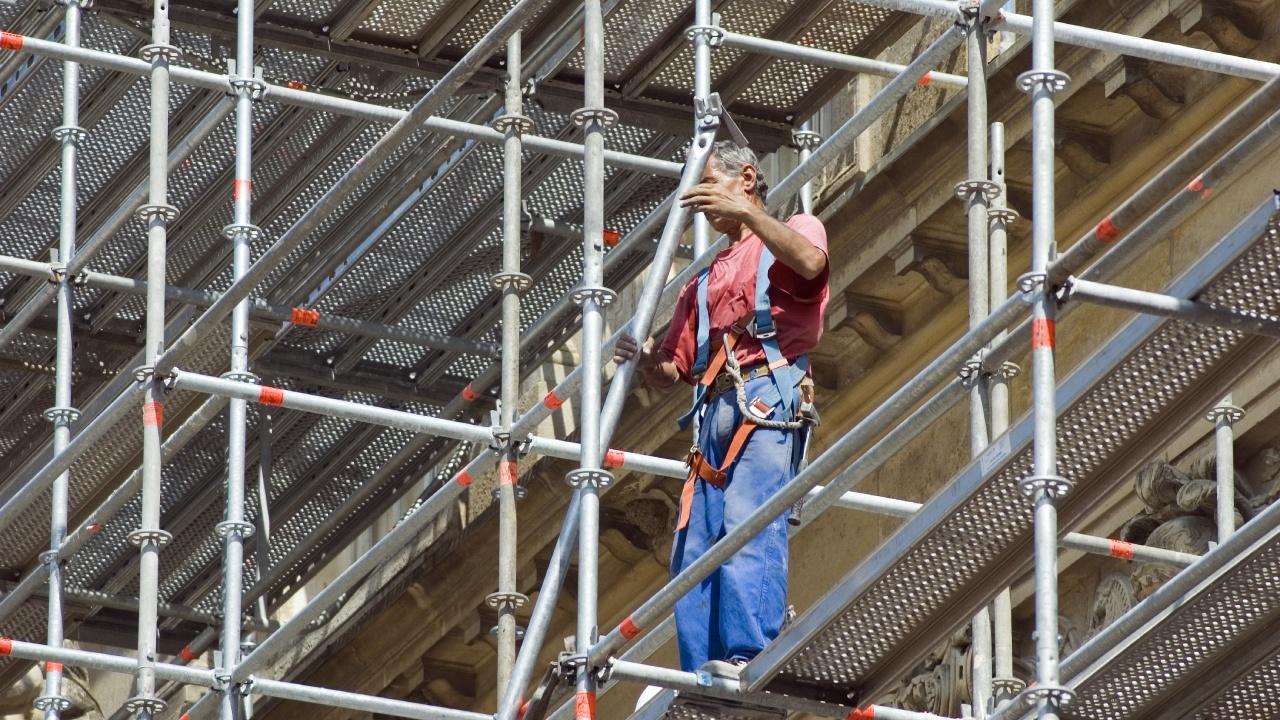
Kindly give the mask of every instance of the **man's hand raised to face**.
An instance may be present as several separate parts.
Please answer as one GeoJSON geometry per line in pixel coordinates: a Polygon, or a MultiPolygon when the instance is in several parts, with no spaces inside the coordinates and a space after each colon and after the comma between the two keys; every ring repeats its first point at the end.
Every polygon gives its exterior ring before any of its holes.
{"type": "Polygon", "coordinates": [[[653,351],[654,339],[649,337],[642,347],[633,337],[623,334],[615,345],[613,361],[619,365],[634,360],[638,363],[638,368],[646,383],[659,387],[669,387],[679,379],[678,371],[672,362],[663,360],[653,351]]]}
{"type": "Polygon", "coordinates": [[[746,222],[759,209],[748,195],[734,188],[727,188],[724,183],[704,181],[695,186],[680,197],[680,206],[689,208],[695,212],[700,212],[708,215],[732,220],[739,223],[746,222]]]}

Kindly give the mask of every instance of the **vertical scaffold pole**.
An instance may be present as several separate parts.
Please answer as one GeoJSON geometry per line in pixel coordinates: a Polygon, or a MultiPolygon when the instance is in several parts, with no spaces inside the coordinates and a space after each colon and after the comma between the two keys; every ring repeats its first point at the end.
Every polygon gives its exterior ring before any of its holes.
{"type": "Polygon", "coordinates": [[[602,353],[604,309],[616,296],[603,285],[603,242],[604,130],[617,122],[617,114],[604,108],[603,69],[603,21],[600,0],[584,0],[584,106],[571,114],[576,125],[584,128],[584,196],[583,279],[581,287],[574,291],[573,298],[582,307],[581,360],[583,379],[580,398],[579,433],[581,446],[579,468],[567,474],[568,483],[579,491],[580,507],[578,542],[579,569],[577,595],[576,651],[574,656],[576,720],[594,720],[596,677],[586,652],[597,640],[599,490],[612,480],[612,474],[601,468],[602,454],[600,422],[602,353]]]}
{"type": "Polygon", "coordinates": [[[1208,413],[1207,418],[1215,427],[1216,514],[1217,538],[1218,543],[1225,542],[1235,531],[1235,494],[1234,437],[1233,425],[1243,419],[1245,413],[1243,409],[1233,404],[1232,397],[1229,393],[1208,413]]]}
{"type": "MultiPolygon", "coordinates": [[[[694,0],[694,28],[690,35],[692,40],[694,55],[694,100],[695,108],[706,103],[711,91],[711,61],[712,17],[711,0],[694,0]]],[[[706,251],[710,242],[710,223],[704,215],[696,214],[693,221],[693,257],[701,257],[706,251]]],[[[701,123],[695,112],[694,129],[695,138],[701,123]]]]}
{"type": "Polygon", "coordinates": [[[178,49],[171,45],[167,0],[153,2],[152,42],[142,49],[142,57],[151,63],[150,80],[150,133],[148,202],[137,211],[147,226],[147,279],[144,366],[137,374],[146,387],[143,408],[143,465],[141,495],[140,527],[130,533],[129,540],[140,550],[136,693],[124,705],[141,720],[150,720],[164,711],[166,703],[155,694],[155,667],[157,648],[157,614],[160,548],[172,538],[160,528],[162,459],[161,450],[164,386],[154,372],[157,361],[164,349],[167,226],[177,218],[177,210],[167,202],[167,172],[169,97],[169,64],[178,59],[178,49]]]}
{"type": "MultiPolygon", "coordinates": [[[[1003,123],[991,124],[990,147],[990,178],[1000,189],[993,199],[989,214],[991,222],[989,230],[989,307],[1000,307],[1006,302],[1008,291],[1007,238],[1008,228],[1018,218],[1017,213],[1007,207],[1005,172],[1005,129],[1003,123]]],[[[1006,587],[999,592],[992,605],[992,623],[994,643],[994,676],[992,680],[992,691],[997,708],[1007,705],[1025,686],[1013,673],[1012,604],[1010,590],[1006,587]]],[[[998,438],[1009,429],[1009,382],[1020,371],[1013,362],[1005,361],[997,368],[989,368],[989,406],[990,438],[998,438]]],[[[1001,333],[991,342],[998,345],[1008,333],[1001,333]]]]}
{"type": "MultiPolygon", "coordinates": [[[[65,268],[73,259],[76,243],[77,207],[77,175],[78,145],[87,135],[79,125],[79,64],[67,60],[63,65],[63,105],[62,124],[52,132],[61,147],[60,223],[57,255],[54,259],[57,301],[54,406],[45,411],[45,416],[53,425],[53,454],[55,458],[64,453],[70,441],[70,426],[81,414],[72,405],[73,338],[72,333],[73,293],[72,280],[65,268]]],[[[64,640],[63,607],[63,563],[58,552],[66,538],[68,521],[69,471],[64,471],[53,480],[50,493],[50,548],[40,556],[47,569],[48,592],[47,605],[47,645],[60,648],[64,640]]],[[[56,720],[73,706],[61,693],[62,665],[56,662],[46,662],[44,692],[33,704],[50,720],[56,720]]],[[[64,43],[72,49],[80,45],[82,0],[64,0],[64,43]]]]}
{"type": "MultiPolygon", "coordinates": [[[[969,276],[968,308],[970,329],[977,327],[989,315],[988,205],[997,188],[987,177],[987,134],[986,49],[985,26],[978,14],[978,7],[966,12],[969,25],[967,37],[967,179],[956,185],[955,194],[966,205],[968,229],[968,254],[969,276]]],[[[972,701],[974,718],[985,720],[991,695],[992,657],[991,620],[990,611],[984,607],[972,619],[972,701]]],[[[988,446],[987,392],[988,386],[983,360],[980,356],[967,363],[963,376],[969,385],[970,404],[969,421],[971,458],[979,456],[988,446]]]]}
{"type": "MultiPolygon", "coordinates": [[[[232,281],[239,281],[247,272],[251,262],[251,243],[262,235],[252,221],[252,169],[253,105],[263,88],[254,68],[254,0],[238,0],[236,54],[229,81],[235,95],[235,164],[232,190],[233,210],[232,224],[224,228],[224,235],[232,244],[232,281]]],[[[247,401],[232,398],[228,405],[228,432],[227,477],[224,519],[215,527],[224,544],[221,650],[221,667],[227,677],[240,661],[243,589],[244,539],[253,533],[254,526],[245,520],[245,486],[247,401]]],[[[235,305],[231,314],[231,349],[229,371],[222,377],[252,383],[258,378],[249,372],[249,302],[246,298],[235,305]]],[[[228,681],[221,692],[219,716],[223,720],[236,720],[242,710],[241,687],[228,681]]]]}
{"type": "MultiPolygon", "coordinates": [[[[814,149],[821,143],[821,135],[813,130],[812,120],[807,120],[797,130],[792,131],[792,142],[798,151],[798,159],[797,166],[804,165],[810,158],[814,149]]],[[[799,194],[801,212],[812,215],[814,211],[813,188],[814,182],[810,179],[801,186],[799,194]]]]}
{"type": "Polygon", "coordinates": [[[500,421],[499,433],[504,447],[504,454],[500,464],[499,485],[496,490],[499,509],[499,547],[497,592],[487,598],[487,603],[497,611],[497,695],[503,696],[511,679],[516,659],[517,628],[515,613],[528,599],[517,591],[517,552],[518,537],[517,514],[517,452],[510,433],[515,416],[520,374],[520,295],[531,286],[531,278],[521,272],[522,133],[533,131],[533,122],[522,114],[522,35],[517,32],[507,39],[505,103],[504,115],[495,122],[495,127],[504,132],[503,217],[503,240],[502,271],[492,279],[502,294],[500,421]]]}
{"type": "Polygon", "coordinates": [[[1020,287],[1032,302],[1032,343],[1033,469],[1020,484],[1032,499],[1034,511],[1034,554],[1036,683],[1024,691],[1041,720],[1059,720],[1061,706],[1069,702],[1072,694],[1059,683],[1058,599],[1057,594],[1057,521],[1056,500],[1070,491],[1071,483],[1057,474],[1056,448],[1055,299],[1046,274],[1049,262],[1056,253],[1055,192],[1055,94],[1066,88],[1069,78],[1055,68],[1053,28],[1054,0],[1033,0],[1032,69],[1018,77],[1019,87],[1032,97],[1032,155],[1033,217],[1031,271],[1020,279],[1020,287]]]}

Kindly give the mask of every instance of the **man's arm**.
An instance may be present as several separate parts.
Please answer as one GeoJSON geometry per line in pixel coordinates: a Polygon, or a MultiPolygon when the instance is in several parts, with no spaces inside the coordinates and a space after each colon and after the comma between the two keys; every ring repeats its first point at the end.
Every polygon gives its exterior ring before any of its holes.
{"type": "Polygon", "coordinates": [[[823,273],[827,266],[827,256],[806,237],[783,222],[770,215],[762,208],[752,205],[742,218],[742,222],[761,239],[777,260],[806,280],[813,280],[823,273]]]}
{"type": "Polygon", "coordinates": [[[679,379],[679,372],[675,363],[660,350],[655,350],[653,338],[648,338],[642,349],[634,338],[623,334],[619,339],[615,347],[614,362],[620,364],[636,358],[638,368],[647,384],[662,388],[672,387],[679,379]]]}

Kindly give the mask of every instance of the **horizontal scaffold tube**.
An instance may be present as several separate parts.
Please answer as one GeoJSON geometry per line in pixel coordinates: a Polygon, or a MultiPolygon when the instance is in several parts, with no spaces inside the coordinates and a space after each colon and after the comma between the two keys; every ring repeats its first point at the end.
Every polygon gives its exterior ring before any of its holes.
{"type": "MultiPolygon", "coordinates": [[[[895,77],[905,69],[906,65],[844,54],[827,50],[746,35],[719,29],[722,36],[720,41],[722,45],[778,58],[788,59],[830,68],[891,78],[895,77]]],[[[962,89],[967,87],[967,80],[964,76],[937,71],[929,71],[918,82],[922,85],[962,89]]]]}
{"type": "Polygon", "coordinates": [[[1177,319],[1270,337],[1280,337],[1280,322],[1273,318],[1244,312],[1227,307],[1184,299],[1156,293],[1075,278],[1070,278],[1066,286],[1067,296],[1071,299],[1113,308],[1177,319]]]}
{"type": "MultiPolygon", "coordinates": [[[[1256,80],[1268,80],[1280,76],[1280,64],[1257,60],[1165,42],[1058,22],[1053,24],[1053,38],[1060,43],[1150,60],[1157,62],[1256,80]]],[[[893,10],[943,18],[960,19],[959,4],[948,0],[863,0],[866,4],[893,10]]],[[[1005,31],[1025,35],[1031,35],[1032,17],[1003,10],[993,18],[988,27],[991,31],[1005,31]]]]}
{"type": "MultiPolygon", "coordinates": [[[[408,116],[409,111],[356,100],[265,83],[262,98],[289,105],[382,123],[395,123],[408,116]]],[[[85,48],[73,48],[59,43],[11,33],[4,33],[8,43],[3,47],[42,56],[81,63],[124,73],[142,76],[150,72],[150,63],[143,60],[85,48]]],[[[433,116],[423,121],[422,126],[435,132],[459,136],[485,143],[502,144],[505,134],[488,126],[433,116]]],[[[680,163],[610,150],[604,152],[606,164],[635,171],[670,177],[679,177],[681,169],[680,163]]],[[[169,78],[174,82],[218,92],[232,92],[227,75],[172,65],[169,78]]],[[[532,135],[523,135],[522,140],[525,149],[543,154],[571,158],[582,158],[583,145],[532,135]]]]}
{"type": "MultiPolygon", "coordinates": [[[[497,357],[497,348],[490,344],[481,344],[458,338],[323,313],[314,309],[274,304],[260,298],[251,298],[250,313],[252,318],[290,323],[325,330],[395,341],[432,348],[492,357],[497,357]]],[[[76,282],[92,288],[142,296],[146,294],[147,282],[143,280],[84,270],[75,277],[76,282]]],[[[55,266],[0,254],[0,270],[41,278],[52,278],[55,266]]],[[[217,301],[222,293],[166,285],[165,295],[170,300],[199,307],[208,307],[217,301]]]]}

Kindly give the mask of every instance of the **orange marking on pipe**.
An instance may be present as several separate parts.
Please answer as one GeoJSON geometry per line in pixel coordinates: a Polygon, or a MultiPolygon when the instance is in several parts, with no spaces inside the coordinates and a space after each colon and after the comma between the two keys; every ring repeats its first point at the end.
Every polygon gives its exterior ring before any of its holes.
{"type": "Polygon", "coordinates": [[[575,694],[575,720],[594,720],[596,699],[594,692],[580,691],[575,694]]]}
{"type": "Polygon", "coordinates": [[[1206,185],[1203,175],[1196,177],[1187,187],[1188,191],[1194,194],[1198,194],[1203,199],[1207,199],[1213,193],[1213,188],[1206,185]]]}
{"type": "Polygon", "coordinates": [[[286,82],[286,86],[290,89],[297,90],[306,90],[307,86],[305,83],[297,80],[290,80],[286,82]]]}
{"type": "Polygon", "coordinates": [[[528,710],[528,701],[523,701],[519,707],[517,713],[517,720],[523,720],[528,710]]]}
{"type": "Polygon", "coordinates": [[[98,534],[102,530],[103,526],[101,523],[93,523],[87,526],[88,531],[92,534],[98,534]]]}
{"type": "Polygon", "coordinates": [[[318,310],[297,307],[291,308],[290,322],[297,325],[311,327],[315,326],[319,323],[320,314],[318,310]]]}
{"type": "Polygon", "coordinates": [[[619,230],[615,229],[605,229],[602,236],[604,247],[613,247],[617,246],[621,238],[621,234],[619,230]]]}
{"type": "Polygon", "coordinates": [[[617,449],[610,449],[606,451],[603,464],[605,469],[614,469],[622,467],[625,461],[625,452],[617,449]]]}
{"type": "Polygon", "coordinates": [[[556,395],[555,390],[551,389],[544,398],[543,403],[549,410],[557,410],[564,404],[564,400],[556,395]]]}
{"type": "Polygon", "coordinates": [[[5,637],[0,637],[0,656],[9,656],[12,651],[13,643],[12,639],[5,637]]]}
{"type": "Polygon", "coordinates": [[[640,629],[634,622],[632,617],[628,616],[623,620],[619,626],[619,632],[625,639],[629,640],[634,638],[640,633],[640,629]]]}
{"type": "Polygon", "coordinates": [[[1134,545],[1128,542],[1114,539],[1110,541],[1111,545],[1110,554],[1114,557],[1126,560],[1132,560],[1134,556],[1134,545]]]}
{"type": "Polygon", "coordinates": [[[1055,348],[1055,325],[1054,321],[1047,319],[1034,319],[1032,326],[1032,349],[1055,348]]]}
{"type": "Polygon", "coordinates": [[[14,51],[19,51],[23,48],[24,39],[23,35],[8,32],[0,31],[0,49],[4,49],[14,51]]]}
{"type": "Polygon", "coordinates": [[[190,662],[196,657],[190,646],[183,646],[179,653],[179,657],[185,662],[190,662]]]}
{"type": "Polygon", "coordinates": [[[517,466],[515,461],[504,460],[500,464],[500,470],[499,477],[500,485],[509,486],[514,486],[517,481],[517,466]]]}
{"type": "Polygon", "coordinates": [[[462,389],[461,394],[462,398],[467,402],[473,402],[478,399],[479,395],[474,389],[471,383],[469,383],[462,389]]]}
{"type": "Polygon", "coordinates": [[[46,673],[57,672],[63,672],[63,666],[60,662],[47,661],[44,665],[46,673]]]}
{"type": "Polygon", "coordinates": [[[859,709],[857,708],[853,709],[846,718],[846,720],[873,720],[874,716],[874,706],[868,706],[865,708],[859,709]]]}
{"type": "Polygon", "coordinates": [[[163,425],[163,405],[159,402],[148,402],[143,404],[143,422],[144,426],[150,426],[159,427],[163,425]]]}
{"type": "Polygon", "coordinates": [[[237,200],[243,197],[250,197],[252,190],[252,179],[237,179],[233,181],[233,199],[237,200]]]}
{"type": "Polygon", "coordinates": [[[467,487],[471,485],[473,481],[473,479],[465,468],[457,474],[456,478],[457,483],[463,487],[467,487]]]}
{"type": "Polygon", "coordinates": [[[931,84],[931,80],[932,70],[924,74],[917,82],[917,84],[923,87],[927,87],[931,84]]]}
{"type": "Polygon", "coordinates": [[[258,402],[264,405],[275,406],[283,405],[285,394],[283,389],[271,387],[261,387],[259,395],[258,402]]]}
{"type": "Polygon", "coordinates": [[[1106,216],[1095,228],[1095,235],[1102,243],[1110,243],[1117,239],[1121,234],[1120,230],[1114,223],[1111,216],[1106,216]]]}

